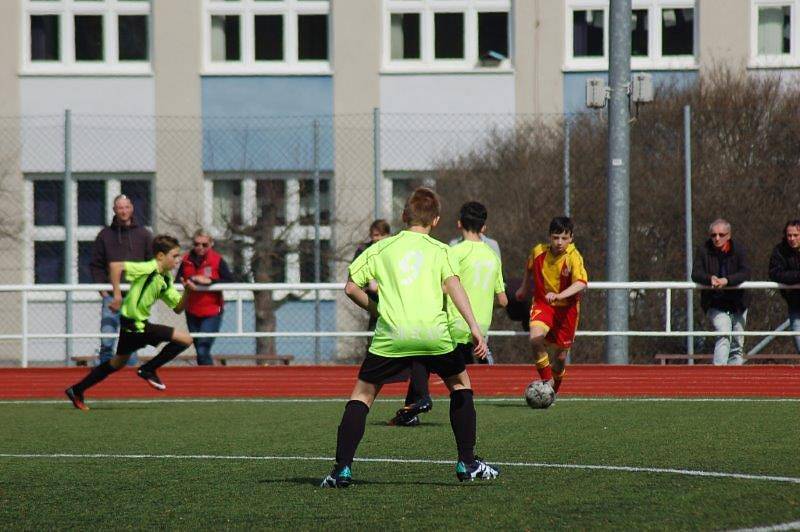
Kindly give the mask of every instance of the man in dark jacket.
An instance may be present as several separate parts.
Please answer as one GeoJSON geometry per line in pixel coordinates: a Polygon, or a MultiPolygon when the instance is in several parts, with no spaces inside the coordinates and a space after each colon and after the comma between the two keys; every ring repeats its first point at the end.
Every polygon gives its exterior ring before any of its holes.
{"type": "MultiPolygon", "coordinates": [[[[153,238],[150,231],[137,225],[133,219],[134,207],[128,196],[120,195],[114,199],[113,206],[114,217],[110,225],[99,232],[94,243],[90,269],[94,283],[110,283],[108,267],[110,262],[141,261],[152,259],[151,243],[153,238]]],[[[114,297],[107,291],[101,291],[102,300],[101,311],[101,333],[118,334],[120,323],[119,312],[112,311],[109,306],[114,297]]],[[[115,337],[101,338],[99,354],[99,363],[106,362],[114,356],[115,337]]],[[[138,361],[134,353],[129,360],[127,365],[136,365],[138,361]]]]}
{"type": "Polygon", "coordinates": [[[692,281],[712,287],[701,292],[701,306],[716,331],[728,334],[724,336],[718,336],[715,344],[713,364],[718,365],[740,365],[744,363],[743,352],[744,336],[732,334],[744,331],[749,300],[749,295],[746,290],[721,290],[727,286],[737,286],[750,279],[750,269],[744,248],[731,240],[731,225],[725,219],[717,219],[709,226],[710,238],[697,249],[692,272],[692,281]]]}
{"type": "MultiPolygon", "coordinates": [[[[769,276],[772,281],[788,285],[800,285],[800,219],[795,219],[787,222],[784,228],[784,237],[781,243],[775,246],[770,257],[769,268],[769,276]]],[[[800,289],[782,290],[781,295],[787,301],[790,327],[794,331],[800,332],[800,289]]],[[[800,336],[794,336],[796,351],[800,354],[800,336]]]]}

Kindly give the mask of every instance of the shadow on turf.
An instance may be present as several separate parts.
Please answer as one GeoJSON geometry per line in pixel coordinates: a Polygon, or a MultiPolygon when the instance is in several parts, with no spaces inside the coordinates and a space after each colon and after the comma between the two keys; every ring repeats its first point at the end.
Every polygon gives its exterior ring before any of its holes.
{"type": "MultiPolygon", "coordinates": [[[[403,485],[414,486],[424,485],[463,488],[467,486],[490,486],[492,483],[484,482],[475,482],[461,483],[454,479],[453,481],[398,481],[380,481],[356,479],[353,483],[353,486],[389,486],[394,485],[399,486],[403,485]]],[[[258,480],[258,484],[273,484],[290,483],[300,485],[305,485],[315,487],[320,487],[321,478],[314,478],[305,477],[301,478],[271,479],[258,480]]]]}
{"type": "MultiPolygon", "coordinates": [[[[427,427],[434,427],[449,426],[449,424],[437,422],[429,422],[425,421],[418,425],[411,427],[395,426],[399,429],[407,428],[408,429],[421,429],[427,427]]],[[[390,427],[385,421],[376,421],[370,423],[371,426],[375,426],[390,427]]]]}

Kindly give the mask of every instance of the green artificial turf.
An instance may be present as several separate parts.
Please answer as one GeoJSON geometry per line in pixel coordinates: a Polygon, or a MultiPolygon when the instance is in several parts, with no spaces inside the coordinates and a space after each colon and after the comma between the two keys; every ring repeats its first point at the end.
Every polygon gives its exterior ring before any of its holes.
{"type": "Polygon", "coordinates": [[[532,411],[520,400],[478,403],[478,453],[490,461],[521,463],[502,466],[498,480],[459,484],[454,475],[454,446],[446,399],[436,399],[434,408],[417,428],[388,427],[384,424],[399,404],[381,401],[373,407],[357,457],[438,460],[450,463],[355,462],[353,469],[355,484],[347,490],[326,490],[316,487],[333,464],[327,460],[218,458],[211,457],[333,457],[336,433],[344,402],[274,403],[221,402],[217,403],[94,402],[88,414],[73,409],[69,403],[14,404],[0,402],[0,454],[147,454],[156,458],[38,457],[0,457],[0,529],[216,529],[323,528],[356,529],[510,529],[728,529],[772,525],[800,520],[800,483],[751,479],[700,477],[677,473],[527,466],[522,463],[624,466],[751,474],[800,478],[800,402],[724,402],[560,401],[548,411],[532,411]],[[180,459],[163,455],[206,456],[180,459]]]}

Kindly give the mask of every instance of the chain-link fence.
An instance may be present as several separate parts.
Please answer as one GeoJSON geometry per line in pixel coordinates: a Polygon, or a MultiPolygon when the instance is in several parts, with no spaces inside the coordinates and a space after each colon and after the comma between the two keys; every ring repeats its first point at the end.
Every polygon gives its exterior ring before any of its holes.
{"type": "MultiPolygon", "coordinates": [[[[592,280],[604,280],[606,208],[606,123],[603,112],[574,115],[441,115],[379,114],[336,116],[237,117],[44,116],[0,119],[1,283],[92,283],[91,263],[96,234],[110,222],[113,198],[124,193],[134,204],[135,223],[176,235],[187,246],[196,228],[207,228],[238,282],[283,283],[342,281],[357,244],[365,240],[370,221],[385,217],[397,231],[403,201],[418,184],[434,185],[443,197],[444,217],[433,235],[445,241],[457,236],[455,220],[462,201],[480,199],[489,208],[488,234],[500,242],[506,278],[520,278],[531,245],[546,240],[549,218],[568,212],[576,222],[575,238],[592,280]]],[[[732,222],[734,239],[747,247],[755,280],[767,280],[767,261],[787,219],[796,218],[800,201],[798,98],[790,92],[773,93],[768,85],[747,86],[755,105],[725,98],[726,91],[701,87],[662,92],[656,104],[640,109],[632,125],[631,174],[631,279],[639,281],[686,280],[683,105],[692,105],[692,248],[705,241],[709,222],[722,216],[732,222]]],[[[244,331],[355,331],[364,329],[367,319],[336,291],[304,292],[286,290],[258,293],[244,302],[244,331]]],[[[212,353],[274,353],[294,355],[297,362],[327,363],[359,360],[365,341],[328,338],[226,338],[215,341],[212,353]]],[[[29,328],[34,333],[64,333],[67,321],[74,332],[97,332],[100,320],[100,295],[76,294],[70,304],[60,294],[30,293],[29,328]]],[[[664,291],[630,292],[631,330],[662,329],[664,318],[664,291]]],[[[30,362],[62,362],[71,354],[85,355],[97,352],[97,340],[38,339],[29,345],[30,362]]],[[[755,291],[747,328],[769,330],[786,320],[785,306],[776,293],[755,291]]],[[[630,341],[632,361],[649,361],[656,352],[685,353],[686,340],[671,338],[634,338],[630,341]]],[[[581,329],[604,330],[605,294],[591,291],[583,300],[581,329]]],[[[492,343],[498,362],[528,361],[527,342],[521,338],[497,338],[492,343]]],[[[3,294],[0,311],[6,332],[19,332],[19,295],[3,294]]],[[[574,361],[602,361],[602,338],[580,338],[573,353],[574,361]]],[[[687,327],[686,298],[675,296],[671,317],[674,330],[687,327]]],[[[0,358],[19,360],[19,342],[2,342],[0,358]]],[[[223,314],[222,332],[235,332],[235,311],[229,302],[223,314]]],[[[162,307],[153,318],[183,326],[183,317],[168,316],[162,307]]],[[[496,329],[520,328],[497,310],[496,329]]],[[[767,348],[772,352],[793,350],[785,337],[767,348]]],[[[695,300],[694,321],[698,329],[708,327],[695,300]]],[[[713,342],[696,341],[696,350],[708,352],[713,342]]]]}

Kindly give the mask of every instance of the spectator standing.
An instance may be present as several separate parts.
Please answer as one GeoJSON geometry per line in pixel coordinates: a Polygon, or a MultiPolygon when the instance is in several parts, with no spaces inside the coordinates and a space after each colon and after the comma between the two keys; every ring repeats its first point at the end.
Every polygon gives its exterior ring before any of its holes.
{"type": "MultiPolygon", "coordinates": [[[[800,285],[800,219],[793,219],[786,223],[784,229],[784,236],[782,242],[775,246],[771,255],[769,265],[769,276],[772,281],[788,285],[800,285]]],[[[781,290],[781,294],[787,303],[789,316],[790,328],[794,331],[800,332],[800,289],[795,290],[781,290]]],[[[796,350],[800,354],[800,336],[794,336],[796,350]]]]}
{"type": "MultiPolygon", "coordinates": [[[[209,286],[216,282],[233,282],[233,277],[229,268],[223,257],[213,249],[213,239],[204,229],[198,229],[193,236],[193,248],[183,256],[176,278],[180,283],[190,279],[196,286],[209,286]]],[[[185,311],[188,329],[193,333],[215,333],[220,331],[224,304],[222,291],[194,291],[189,295],[185,311]]],[[[210,337],[194,337],[198,365],[212,365],[211,348],[215,339],[210,337]]]]}
{"type": "MultiPolygon", "coordinates": [[[[103,228],[98,234],[94,243],[90,265],[91,274],[94,283],[109,284],[109,263],[114,262],[139,261],[149,260],[153,257],[151,249],[153,237],[149,230],[138,225],[134,218],[134,207],[130,199],[123,193],[114,198],[113,205],[114,216],[109,226],[103,228]]],[[[101,313],[101,333],[118,334],[120,325],[120,311],[110,309],[109,305],[113,299],[113,295],[104,289],[100,294],[102,298],[101,313]]],[[[99,363],[107,362],[114,356],[115,338],[100,338],[99,363]]],[[[136,365],[138,361],[134,352],[128,361],[128,365],[136,365]]]]}
{"type": "Polygon", "coordinates": [[[751,272],[744,247],[732,240],[732,232],[730,223],[723,219],[716,219],[709,227],[709,238],[697,249],[693,264],[692,281],[712,287],[701,292],[701,306],[716,332],[727,333],[727,336],[718,336],[715,343],[713,363],[717,365],[740,365],[744,363],[743,353],[744,336],[739,334],[745,329],[749,295],[746,290],[721,290],[726,287],[737,286],[750,279],[751,272]]]}

